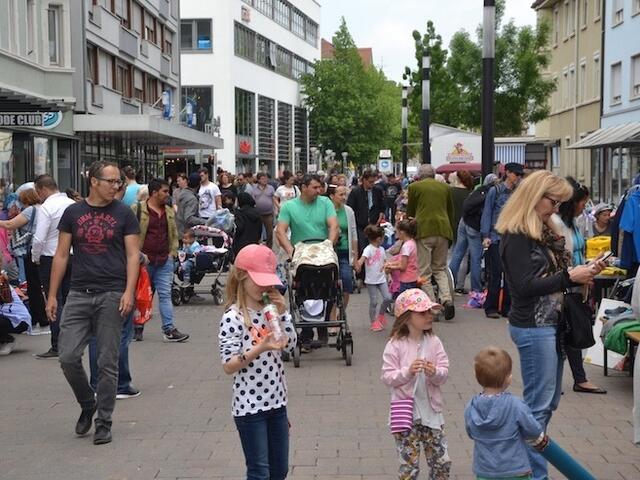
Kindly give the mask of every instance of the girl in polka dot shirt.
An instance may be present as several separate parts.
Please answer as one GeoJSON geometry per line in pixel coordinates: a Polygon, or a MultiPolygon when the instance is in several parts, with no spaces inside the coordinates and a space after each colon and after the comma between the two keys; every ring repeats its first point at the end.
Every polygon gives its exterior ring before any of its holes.
{"type": "Polygon", "coordinates": [[[239,433],[246,464],[248,480],[276,480],[285,479],[288,471],[289,427],[286,407],[287,403],[287,392],[281,350],[291,350],[296,343],[296,333],[283,297],[276,289],[281,283],[276,273],[276,257],[270,249],[261,245],[247,245],[238,253],[227,283],[227,308],[220,323],[219,338],[220,355],[224,372],[233,376],[232,414],[239,433]],[[262,312],[262,294],[267,293],[279,312],[282,329],[287,337],[281,341],[276,341],[262,312]]]}

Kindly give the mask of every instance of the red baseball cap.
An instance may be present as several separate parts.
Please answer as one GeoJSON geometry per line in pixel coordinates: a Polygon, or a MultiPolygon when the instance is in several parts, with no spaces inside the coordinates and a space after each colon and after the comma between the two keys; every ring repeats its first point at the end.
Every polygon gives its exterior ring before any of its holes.
{"type": "Polygon", "coordinates": [[[236,257],[234,264],[236,268],[246,271],[254,283],[261,287],[276,286],[282,286],[282,283],[276,273],[277,261],[276,257],[272,250],[263,245],[251,244],[242,248],[236,257]]]}

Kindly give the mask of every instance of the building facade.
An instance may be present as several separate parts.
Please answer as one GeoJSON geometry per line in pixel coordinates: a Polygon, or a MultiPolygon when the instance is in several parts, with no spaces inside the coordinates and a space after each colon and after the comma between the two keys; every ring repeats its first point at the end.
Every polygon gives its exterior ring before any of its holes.
{"type": "Polygon", "coordinates": [[[75,100],[75,93],[72,80],[73,72],[71,57],[70,16],[70,0],[3,0],[0,4],[1,11],[0,18],[0,199],[21,184],[41,174],[52,174],[64,189],[72,185],[74,173],[72,167],[77,161],[77,140],[73,133],[72,110],[75,100]]]}
{"type": "Polygon", "coordinates": [[[602,33],[603,0],[537,0],[532,7],[537,11],[538,21],[548,21],[552,27],[549,45],[551,56],[550,64],[546,73],[555,81],[557,87],[550,100],[551,113],[548,119],[536,125],[535,131],[538,137],[549,139],[547,155],[552,170],[562,176],[572,175],[580,182],[589,183],[591,175],[591,155],[589,151],[569,149],[568,147],[599,128],[602,61],[601,47],[602,33]]]}
{"type": "Polygon", "coordinates": [[[300,75],[312,71],[314,61],[320,58],[320,42],[319,33],[320,5],[314,0],[220,0],[213,2],[202,0],[182,0],[181,5],[181,35],[182,92],[181,117],[196,129],[202,129],[208,122],[218,125],[222,136],[227,139],[225,148],[216,152],[217,165],[231,172],[264,171],[274,175],[283,170],[305,170],[309,159],[308,112],[303,108],[299,80],[300,75]]]}
{"type": "Polygon", "coordinates": [[[78,46],[72,53],[75,67],[74,90],[79,93],[75,107],[74,127],[80,139],[81,172],[94,160],[107,160],[134,166],[143,181],[156,176],[165,176],[163,148],[200,148],[211,149],[222,146],[222,139],[213,136],[211,131],[205,133],[180,124],[179,106],[180,76],[179,40],[180,36],[179,0],[83,0],[72,13],[72,37],[84,40],[73,43],[78,46]]]}

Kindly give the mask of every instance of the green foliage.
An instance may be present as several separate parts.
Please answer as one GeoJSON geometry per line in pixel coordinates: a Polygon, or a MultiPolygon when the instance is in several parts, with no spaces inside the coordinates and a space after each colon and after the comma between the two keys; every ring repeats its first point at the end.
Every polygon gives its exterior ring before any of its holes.
{"type": "Polygon", "coordinates": [[[365,68],[343,17],[341,24],[332,41],[335,48],[335,58],[316,61],[314,73],[303,76],[301,83],[306,106],[310,109],[311,135],[323,149],[330,149],[337,153],[338,159],[343,151],[349,152],[349,160],[357,164],[374,162],[380,149],[391,148],[396,156],[400,153],[400,117],[401,91],[399,86],[387,80],[382,71],[373,67],[365,68]]]}
{"type": "MultiPolygon", "coordinates": [[[[495,109],[495,128],[496,136],[520,135],[527,125],[545,119],[549,114],[548,98],[555,88],[554,82],[543,77],[542,72],[549,62],[549,55],[546,49],[550,31],[549,23],[541,22],[535,27],[528,26],[517,27],[512,20],[503,25],[504,0],[497,0],[496,5],[495,109]]],[[[422,55],[425,48],[431,55],[431,116],[432,122],[475,130],[481,128],[482,60],[482,28],[478,28],[475,41],[465,30],[458,31],[452,38],[448,50],[443,49],[441,36],[436,34],[433,23],[428,21],[426,32],[422,37],[418,31],[413,33],[416,45],[417,70],[411,71],[407,66],[404,77],[413,87],[410,103],[413,111],[410,117],[413,131],[419,132],[421,101],[421,79],[422,55]]]]}

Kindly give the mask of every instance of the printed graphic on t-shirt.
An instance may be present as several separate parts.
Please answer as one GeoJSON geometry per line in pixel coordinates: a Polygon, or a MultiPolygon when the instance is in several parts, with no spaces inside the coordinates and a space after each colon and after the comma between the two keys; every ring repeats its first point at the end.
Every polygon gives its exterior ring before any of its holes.
{"type": "Polygon", "coordinates": [[[211,192],[209,189],[200,192],[200,210],[208,210],[211,206],[213,204],[213,200],[211,192]]]}
{"type": "Polygon", "coordinates": [[[108,246],[113,238],[117,221],[112,215],[103,213],[96,214],[92,212],[79,216],[76,222],[77,228],[76,234],[77,236],[77,245],[80,251],[89,255],[100,255],[107,252],[108,246]]]}
{"type": "Polygon", "coordinates": [[[375,252],[372,257],[367,257],[366,260],[367,265],[370,266],[374,265],[380,262],[383,256],[382,251],[381,249],[376,249],[375,252]]]}

